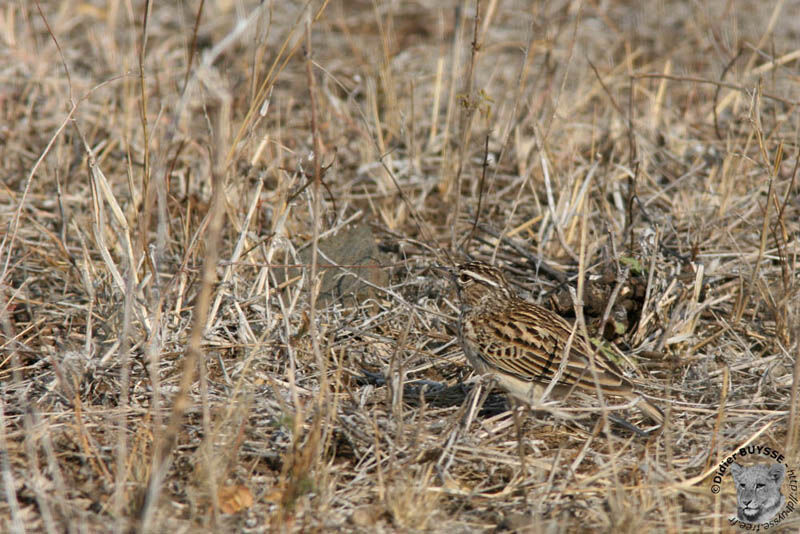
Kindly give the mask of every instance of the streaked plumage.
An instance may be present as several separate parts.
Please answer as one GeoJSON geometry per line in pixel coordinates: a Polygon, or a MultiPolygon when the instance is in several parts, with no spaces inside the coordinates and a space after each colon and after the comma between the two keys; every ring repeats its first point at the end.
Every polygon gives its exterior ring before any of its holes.
{"type": "MultiPolygon", "coordinates": [[[[515,397],[528,402],[537,399],[559,371],[573,326],[554,312],[519,298],[511,289],[501,271],[481,262],[470,262],[457,267],[457,284],[461,308],[459,323],[459,339],[469,362],[480,373],[492,373],[502,387],[515,397]]],[[[568,359],[553,392],[563,393],[573,388],[594,393],[598,384],[603,393],[635,400],[643,413],[659,425],[663,423],[663,414],[657,407],[638,395],[618,367],[601,352],[593,353],[581,334],[577,333],[572,337],[568,359]]]]}

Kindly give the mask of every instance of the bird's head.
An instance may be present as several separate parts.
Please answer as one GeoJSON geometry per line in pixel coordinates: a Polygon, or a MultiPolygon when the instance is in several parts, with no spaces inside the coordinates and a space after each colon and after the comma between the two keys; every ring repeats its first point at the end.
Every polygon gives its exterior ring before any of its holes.
{"type": "Polygon", "coordinates": [[[473,261],[459,265],[455,272],[459,297],[463,305],[471,307],[489,304],[493,302],[501,304],[514,298],[514,294],[511,290],[507,281],[500,270],[482,262],[473,261]]]}

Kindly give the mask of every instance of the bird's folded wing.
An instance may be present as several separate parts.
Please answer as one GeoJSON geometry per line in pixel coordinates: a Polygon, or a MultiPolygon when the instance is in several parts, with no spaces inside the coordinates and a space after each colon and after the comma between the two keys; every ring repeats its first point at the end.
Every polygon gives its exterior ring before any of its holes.
{"type": "MultiPolygon", "coordinates": [[[[479,347],[480,356],[493,368],[526,381],[550,382],[558,373],[572,329],[567,321],[538,306],[532,305],[488,314],[472,324],[471,342],[479,347]]],[[[589,350],[581,335],[576,332],[571,342],[569,356],[559,381],[560,385],[594,389],[596,383],[604,390],[621,393],[631,391],[631,385],[622,375],[617,366],[599,351],[593,356],[594,373],[591,368],[589,350]]]]}

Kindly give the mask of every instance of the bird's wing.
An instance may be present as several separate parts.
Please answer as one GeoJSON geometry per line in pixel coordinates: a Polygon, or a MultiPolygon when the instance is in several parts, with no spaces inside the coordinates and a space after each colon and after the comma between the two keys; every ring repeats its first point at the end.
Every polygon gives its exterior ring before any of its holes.
{"type": "MultiPolygon", "coordinates": [[[[492,367],[523,380],[548,383],[553,379],[560,368],[572,327],[567,321],[547,309],[525,302],[517,302],[513,307],[484,313],[472,321],[471,331],[466,333],[479,352],[481,357],[492,367]]],[[[558,383],[565,386],[576,386],[582,389],[594,389],[596,382],[605,391],[622,394],[631,391],[632,385],[623,376],[618,367],[601,352],[596,352],[590,361],[590,353],[582,335],[576,332],[571,343],[568,359],[558,383]],[[595,373],[590,367],[593,360],[595,373]]]]}

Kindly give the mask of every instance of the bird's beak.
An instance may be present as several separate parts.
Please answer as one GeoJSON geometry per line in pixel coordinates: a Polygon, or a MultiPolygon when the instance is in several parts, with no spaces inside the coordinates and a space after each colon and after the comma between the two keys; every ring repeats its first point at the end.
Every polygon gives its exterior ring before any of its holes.
{"type": "Polygon", "coordinates": [[[433,270],[443,276],[447,276],[454,280],[455,280],[456,276],[456,268],[440,264],[433,264],[432,267],[433,270]]]}

